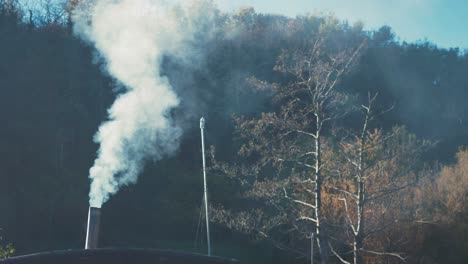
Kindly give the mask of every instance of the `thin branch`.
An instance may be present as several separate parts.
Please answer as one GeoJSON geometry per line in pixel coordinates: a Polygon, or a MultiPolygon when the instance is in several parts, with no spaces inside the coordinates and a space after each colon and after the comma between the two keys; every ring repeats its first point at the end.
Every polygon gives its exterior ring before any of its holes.
{"type": "Polygon", "coordinates": [[[421,220],[416,220],[415,223],[424,224],[440,225],[441,224],[433,221],[421,220]]]}
{"type": "Polygon", "coordinates": [[[343,263],[347,264],[351,264],[351,263],[343,259],[333,248],[330,242],[328,243],[330,248],[330,249],[335,256],[343,263]]]}
{"type": "Polygon", "coordinates": [[[349,192],[339,188],[333,187],[327,187],[330,189],[345,193],[346,194],[350,196],[352,196],[350,197],[354,200],[358,198],[356,194],[349,192]]]}
{"type": "Polygon", "coordinates": [[[296,130],[297,133],[304,134],[310,136],[314,137],[312,138],[317,138],[317,134],[316,136],[315,134],[300,130],[296,130]]]}
{"type": "Polygon", "coordinates": [[[349,225],[351,228],[355,236],[357,236],[358,233],[357,232],[355,228],[349,215],[348,209],[347,200],[343,198],[342,198],[338,200],[342,200],[344,203],[346,215],[346,217],[349,223],[349,225]]]}
{"type": "Polygon", "coordinates": [[[302,216],[298,218],[297,217],[296,221],[303,220],[310,221],[316,223],[318,222],[316,219],[308,217],[302,216]]]}
{"type": "Polygon", "coordinates": [[[298,200],[291,198],[288,196],[286,191],[284,187],[283,189],[285,198],[286,198],[291,201],[295,203],[303,205],[310,208],[315,209],[316,207],[311,204],[298,200]]]}
{"type": "Polygon", "coordinates": [[[402,257],[399,253],[383,252],[378,252],[369,250],[361,249],[360,250],[360,251],[376,255],[385,256],[390,256],[395,257],[399,259],[403,262],[406,262],[406,258],[402,257]]]}
{"type": "Polygon", "coordinates": [[[281,162],[287,161],[294,162],[298,164],[306,167],[311,169],[315,169],[315,166],[305,163],[297,161],[291,160],[280,159],[282,158],[278,159],[278,161],[283,161],[281,162]]]}

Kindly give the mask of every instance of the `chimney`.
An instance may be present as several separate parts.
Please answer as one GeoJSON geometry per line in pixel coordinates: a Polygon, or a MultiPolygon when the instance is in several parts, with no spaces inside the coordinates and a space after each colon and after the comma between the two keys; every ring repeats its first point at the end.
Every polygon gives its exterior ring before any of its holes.
{"type": "Polygon", "coordinates": [[[99,208],[93,207],[89,207],[88,219],[87,230],[86,236],[85,249],[96,249],[98,246],[99,230],[101,214],[101,209],[99,208]]]}

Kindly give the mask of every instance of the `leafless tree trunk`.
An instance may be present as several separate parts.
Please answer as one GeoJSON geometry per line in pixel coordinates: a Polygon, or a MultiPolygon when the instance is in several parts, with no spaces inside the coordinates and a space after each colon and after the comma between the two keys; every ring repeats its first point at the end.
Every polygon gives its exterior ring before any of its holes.
{"type": "MultiPolygon", "coordinates": [[[[391,252],[380,252],[366,249],[364,241],[368,235],[387,229],[392,223],[383,221],[378,227],[368,230],[367,225],[366,211],[371,211],[375,209],[371,207],[370,202],[383,198],[390,195],[396,195],[408,185],[401,183],[386,183],[378,178],[379,170],[379,163],[383,162],[387,162],[387,157],[381,152],[383,145],[395,135],[399,130],[394,130],[391,134],[384,135],[377,131],[373,133],[370,128],[370,122],[378,115],[380,115],[387,111],[376,114],[373,108],[378,94],[372,96],[368,94],[368,104],[361,106],[364,113],[364,120],[359,134],[353,138],[355,138],[352,143],[344,143],[343,152],[350,168],[347,173],[353,176],[352,183],[347,182],[348,187],[345,190],[337,188],[340,194],[339,200],[343,201],[345,218],[352,235],[352,242],[353,264],[359,264],[363,263],[363,253],[368,254],[384,256],[391,256],[401,260],[405,260],[400,254],[391,252]],[[350,185],[355,185],[351,188],[348,188],[350,185]],[[368,188],[374,190],[369,192],[368,188]]],[[[344,263],[349,263],[340,257],[334,250],[333,253],[344,263]]],[[[380,202],[385,215],[385,207],[383,199],[380,202]]]]}
{"type": "Polygon", "coordinates": [[[354,262],[356,264],[362,264],[362,259],[360,250],[363,248],[365,219],[364,217],[365,195],[365,186],[366,160],[365,154],[366,148],[368,128],[369,121],[373,118],[372,113],[373,115],[372,108],[374,103],[377,95],[371,98],[369,94],[369,101],[367,106],[362,106],[365,112],[365,116],[364,121],[362,128],[360,137],[360,141],[358,153],[358,157],[359,161],[357,179],[357,214],[358,218],[357,225],[354,230],[354,242],[353,246],[354,262]]]}
{"type": "Polygon", "coordinates": [[[261,224],[250,224],[261,227],[261,235],[265,238],[270,238],[267,231],[280,228],[286,223],[291,226],[285,232],[298,232],[302,238],[310,237],[311,232],[315,232],[315,242],[317,246],[320,263],[328,263],[330,250],[323,213],[324,171],[327,162],[323,160],[325,124],[344,115],[346,98],[337,88],[344,75],[350,71],[364,44],[335,51],[327,50],[325,36],[320,35],[309,44],[307,48],[291,51],[284,51],[279,57],[275,70],[283,74],[288,81],[282,84],[272,84],[253,79],[249,81],[258,89],[271,89],[274,93],[273,101],[277,103],[278,111],[271,113],[263,113],[260,118],[250,120],[238,119],[238,128],[242,137],[248,141],[241,149],[240,153],[252,160],[257,159],[256,165],[240,166],[230,174],[257,175],[266,167],[272,166],[279,170],[276,177],[262,177],[260,182],[255,175],[255,183],[249,195],[268,201],[279,213],[261,224]],[[292,215],[296,215],[295,222],[291,222],[292,215]],[[284,198],[289,201],[286,209],[284,198]],[[282,192],[283,196],[277,195],[278,190],[282,192]]]}
{"type": "MultiPolygon", "coordinates": [[[[319,251],[321,263],[328,263],[328,240],[322,214],[323,206],[322,201],[323,183],[324,179],[322,172],[324,165],[322,158],[322,136],[325,123],[342,115],[341,111],[334,109],[345,99],[335,90],[344,73],[349,71],[351,65],[360,51],[362,45],[356,49],[342,51],[328,57],[324,56],[324,38],[318,38],[313,44],[310,50],[303,53],[297,52],[292,55],[284,54],[280,57],[277,69],[284,73],[288,73],[295,77],[296,81],[284,88],[279,89],[281,97],[291,99],[290,104],[286,108],[286,112],[298,111],[288,117],[295,121],[296,125],[286,133],[296,133],[305,135],[312,139],[314,151],[302,155],[311,155],[314,159],[313,166],[304,161],[294,160],[297,163],[313,169],[312,177],[313,210],[313,216],[301,218],[308,219],[315,224],[316,241],[319,251]],[[313,122],[302,120],[305,112],[315,117],[313,122]],[[298,109],[294,104],[302,104],[304,100],[311,102],[302,109],[298,109]],[[300,123],[308,125],[302,127],[300,123]],[[313,131],[307,131],[312,127],[313,131]]],[[[312,204],[307,201],[301,201],[305,204],[312,204]]],[[[287,120],[283,121],[287,123],[291,121],[287,120]]]]}

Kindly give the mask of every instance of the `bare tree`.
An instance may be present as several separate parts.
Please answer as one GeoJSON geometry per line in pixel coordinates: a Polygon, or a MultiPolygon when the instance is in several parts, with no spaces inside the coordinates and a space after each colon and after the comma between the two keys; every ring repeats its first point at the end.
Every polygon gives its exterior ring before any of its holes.
{"type": "MultiPolygon", "coordinates": [[[[279,57],[275,68],[287,81],[283,83],[268,83],[254,79],[249,80],[254,87],[261,90],[267,89],[273,93],[273,99],[277,112],[263,113],[260,118],[252,119],[239,118],[237,122],[238,132],[245,142],[239,152],[246,162],[233,169],[215,162],[215,168],[234,176],[243,176],[244,182],[252,186],[246,194],[251,199],[265,200],[276,212],[265,217],[265,210],[255,217],[250,216],[250,226],[259,226],[261,235],[273,241],[280,247],[285,248],[285,243],[278,243],[279,239],[272,234],[280,233],[290,243],[292,239],[307,239],[314,233],[321,263],[327,263],[329,252],[323,213],[323,203],[324,179],[323,170],[326,165],[323,156],[326,151],[324,132],[327,123],[344,115],[343,105],[346,101],[346,96],[338,91],[338,86],[344,75],[350,71],[364,44],[333,50],[326,45],[326,34],[319,34],[316,38],[308,43],[304,48],[292,51],[283,51],[279,57]],[[261,218],[263,223],[252,223],[261,218]]],[[[248,222],[247,216],[243,222],[248,222]]]]}
{"type": "Polygon", "coordinates": [[[5,13],[12,13],[17,14],[20,10],[20,4],[18,0],[0,0],[0,12],[5,13]]]}
{"type": "Polygon", "coordinates": [[[19,3],[19,1],[17,0],[0,0],[0,5],[3,7],[10,9],[17,8],[19,3]]]}
{"type": "Polygon", "coordinates": [[[27,20],[26,22],[33,26],[50,26],[63,25],[67,23],[69,17],[68,8],[76,1],[62,0],[39,0],[37,1],[24,1],[20,3],[20,9],[28,13],[27,20]]]}
{"type": "MultiPolygon", "coordinates": [[[[416,177],[408,170],[417,155],[426,145],[416,140],[407,142],[400,141],[406,134],[405,129],[397,127],[389,133],[384,133],[380,130],[372,130],[371,123],[374,119],[387,111],[375,111],[375,105],[378,94],[372,95],[369,92],[367,104],[361,106],[363,113],[363,123],[359,132],[346,136],[341,145],[341,152],[342,160],[336,161],[335,170],[339,176],[334,184],[330,188],[336,199],[342,202],[342,214],[346,228],[349,232],[354,264],[363,263],[363,256],[370,255],[392,257],[400,261],[406,260],[400,253],[386,251],[384,247],[377,245],[372,237],[384,232],[400,221],[404,214],[401,209],[401,205],[406,201],[402,191],[406,191],[416,182],[416,177]],[[370,241],[366,246],[366,239],[370,241]],[[407,153],[402,153],[403,149],[407,153]]],[[[349,263],[336,251],[332,247],[332,252],[344,263],[349,263]]]]}

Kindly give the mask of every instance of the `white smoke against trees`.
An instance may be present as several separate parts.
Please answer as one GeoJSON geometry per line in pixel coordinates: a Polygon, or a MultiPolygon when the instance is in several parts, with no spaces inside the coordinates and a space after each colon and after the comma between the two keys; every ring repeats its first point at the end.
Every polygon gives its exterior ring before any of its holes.
{"type": "Polygon", "coordinates": [[[215,8],[210,1],[117,0],[88,0],[80,3],[73,15],[75,33],[94,46],[105,63],[107,72],[125,87],[125,93],[119,95],[108,111],[108,120],[100,126],[94,138],[95,142],[100,145],[95,162],[89,173],[91,181],[90,194],[90,206],[99,207],[123,186],[135,183],[147,160],[157,160],[176,151],[182,131],[171,119],[171,110],[178,106],[179,99],[172,89],[168,79],[162,75],[160,68],[164,56],[172,56],[188,63],[192,63],[197,51],[193,48],[199,37],[201,29],[205,31],[215,13],[215,8]]]}

